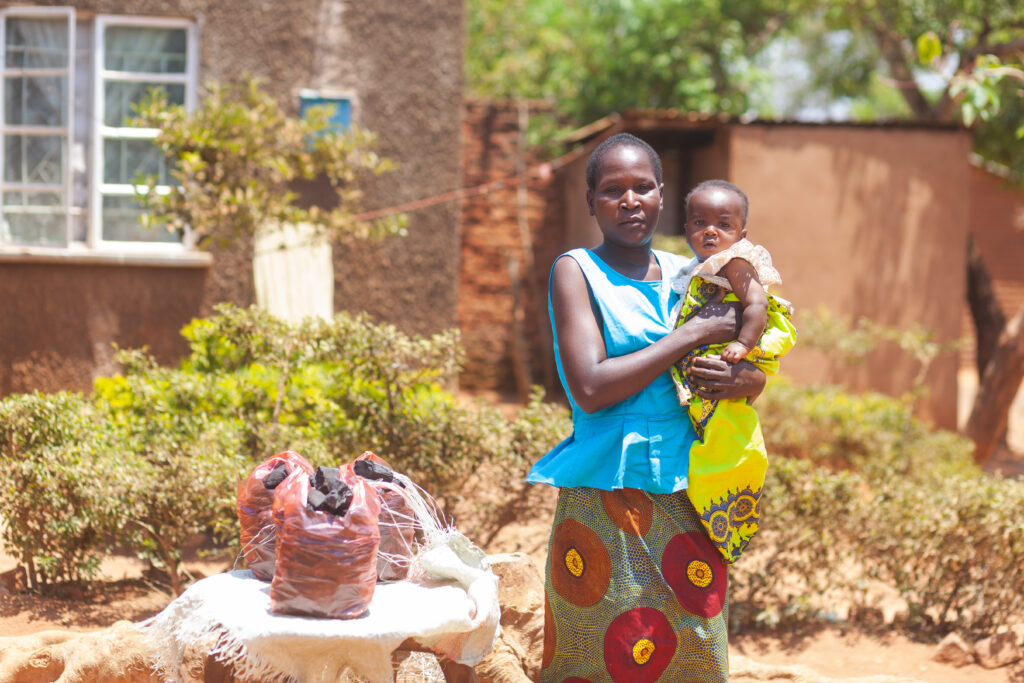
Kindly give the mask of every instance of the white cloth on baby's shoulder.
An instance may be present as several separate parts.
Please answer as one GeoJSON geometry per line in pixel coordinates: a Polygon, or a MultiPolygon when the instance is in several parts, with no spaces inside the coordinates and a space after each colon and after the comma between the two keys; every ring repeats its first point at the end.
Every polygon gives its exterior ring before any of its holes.
{"type": "Polygon", "coordinates": [[[722,251],[709,257],[702,262],[695,257],[680,269],[672,281],[672,289],[678,294],[683,295],[687,290],[692,277],[697,276],[704,280],[723,287],[729,291],[733,290],[727,278],[716,274],[729,262],[737,257],[750,263],[754,268],[761,284],[767,290],[769,286],[781,284],[781,276],[773,266],[771,256],[767,249],[744,238],[722,251]]]}

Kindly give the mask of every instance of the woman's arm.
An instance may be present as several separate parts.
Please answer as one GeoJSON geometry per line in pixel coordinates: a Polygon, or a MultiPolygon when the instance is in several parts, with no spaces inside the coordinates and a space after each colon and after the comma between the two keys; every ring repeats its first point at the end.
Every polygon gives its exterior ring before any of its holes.
{"type": "MultiPolygon", "coordinates": [[[[650,346],[625,356],[608,359],[601,329],[591,305],[588,285],[578,264],[573,258],[560,258],[554,266],[552,276],[552,308],[562,364],[569,391],[582,410],[591,413],[615,404],[641,391],[679,359],[700,344],[724,342],[736,338],[739,315],[736,305],[707,305],[698,315],[650,346]]],[[[716,375],[712,380],[728,385],[728,380],[716,375]]],[[[743,397],[752,393],[748,387],[743,397]]]]}

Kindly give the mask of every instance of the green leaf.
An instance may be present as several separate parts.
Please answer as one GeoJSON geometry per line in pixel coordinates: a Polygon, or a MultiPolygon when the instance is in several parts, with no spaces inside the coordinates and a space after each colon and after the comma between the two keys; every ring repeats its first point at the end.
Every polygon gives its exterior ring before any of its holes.
{"type": "Polygon", "coordinates": [[[917,52],[919,60],[925,65],[929,65],[942,54],[942,44],[937,34],[933,31],[927,31],[919,36],[916,43],[917,52]]]}
{"type": "Polygon", "coordinates": [[[973,124],[976,118],[977,112],[973,105],[967,102],[962,105],[961,112],[962,119],[965,127],[970,128],[973,124]]]}

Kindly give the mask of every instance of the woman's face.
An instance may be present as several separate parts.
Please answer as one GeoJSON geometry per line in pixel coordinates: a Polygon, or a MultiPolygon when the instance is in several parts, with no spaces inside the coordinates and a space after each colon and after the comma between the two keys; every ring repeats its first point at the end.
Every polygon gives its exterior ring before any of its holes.
{"type": "Polygon", "coordinates": [[[685,234],[689,245],[700,261],[706,260],[709,256],[723,251],[745,237],[746,233],[743,220],[743,203],[736,193],[722,187],[710,187],[701,190],[692,195],[688,204],[685,228],[685,234]]]}
{"type": "Polygon", "coordinates": [[[653,166],[647,154],[641,149],[624,145],[609,150],[605,155],[595,179],[595,188],[587,191],[587,199],[590,212],[596,219],[606,242],[625,247],[642,246],[651,242],[663,203],[662,191],[663,185],[657,182],[653,166]]]}

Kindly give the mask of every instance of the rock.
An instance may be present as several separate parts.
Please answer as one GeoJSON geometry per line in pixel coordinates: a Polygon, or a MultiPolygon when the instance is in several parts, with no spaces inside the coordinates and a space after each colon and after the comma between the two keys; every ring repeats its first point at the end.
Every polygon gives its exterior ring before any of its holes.
{"type": "Polygon", "coordinates": [[[896,626],[903,626],[909,622],[909,610],[904,607],[894,610],[891,616],[890,623],[896,626]]]}
{"type": "Polygon", "coordinates": [[[975,652],[979,665],[991,669],[1010,665],[1024,657],[1024,652],[1018,642],[1016,634],[1012,631],[1007,631],[978,641],[975,645],[975,652]]]}
{"type": "Polygon", "coordinates": [[[0,573],[0,593],[6,593],[11,594],[25,592],[27,589],[27,575],[24,567],[19,566],[8,571],[0,573]]]}
{"type": "Polygon", "coordinates": [[[883,610],[877,607],[862,606],[858,606],[850,610],[848,618],[850,621],[868,626],[878,627],[885,624],[885,616],[883,610]]]}
{"type": "Polygon", "coordinates": [[[23,637],[0,638],[0,680],[9,683],[47,683],[59,680],[63,683],[85,683],[96,681],[107,683],[157,683],[160,679],[153,674],[141,635],[131,622],[121,621],[102,631],[86,633],[58,631],[47,631],[23,637]]]}
{"type": "Polygon", "coordinates": [[[493,649],[476,667],[477,674],[484,683],[525,683],[532,680],[539,680],[543,645],[544,603],[544,586],[543,579],[528,555],[521,552],[488,556],[488,560],[499,582],[499,602],[501,610],[501,631],[493,649]]]}
{"type": "Polygon", "coordinates": [[[539,680],[539,678],[531,679],[525,672],[523,662],[518,653],[500,634],[492,649],[475,668],[476,673],[482,683],[528,683],[532,680],[539,680]]]}
{"type": "Polygon", "coordinates": [[[944,638],[940,642],[932,656],[932,660],[942,663],[946,663],[958,668],[973,663],[975,659],[974,650],[963,638],[956,633],[950,633],[944,638]]]}
{"type": "MultiPolygon", "coordinates": [[[[105,629],[86,633],[54,630],[24,636],[0,638],[0,681],[5,683],[163,683],[166,679],[155,672],[150,647],[135,624],[127,621],[120,621],[105,629]]],[[[254,680],[237,677],[199,648],[191,648],[183,658],[180,683],[260,683],[254,680]]]]}

